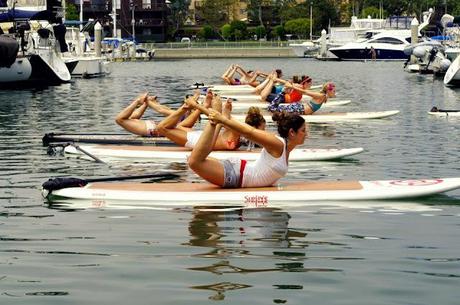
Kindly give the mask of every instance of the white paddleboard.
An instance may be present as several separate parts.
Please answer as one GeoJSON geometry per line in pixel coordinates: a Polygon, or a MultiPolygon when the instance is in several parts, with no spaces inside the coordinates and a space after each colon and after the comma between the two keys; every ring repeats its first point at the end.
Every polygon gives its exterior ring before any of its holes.
{"type": "MultiPolygon", "coordinates": [[[[99,158],[109,157],[116,158],[152,159],[153,160],[164,159],[186,161],[191,152],[190,149],[183,147],[135,146],[131,145],[79,145],[79,148],[99,158]]],[[[363,152],[364,148],[330,149],[310,149],[296,148],[289,154],[289,161],[317,161],[337,159],[357,154],[363,152]]],[[[211,152],[210,156],[219,159],[238,158],[250,161],[256,160],[260,152],[260,148],[252,151],[243,150],[227,151],[215,151],[211,152]]],[[[77,154],[82,155],[83,153],[72,146],[66,146],[64,152],[71,154],[77,154]]]]}
{"type": "MultiPolygon", "coordinates": [[[[246,111],[252,106],[262,108],[260,109],[265,109],[268,105],[268,103],[259,101],[260,102],[233,102],[232,104],[232,108],[233,110],[246,111]]],[[[321,106],[322,109],[345,105],[351,103],[351,100],[336,100],[334,101],[329,101],[321,106]]],[[[280,105],[284,105],[286,104],[282,104],[280,105]]]]}
{"type": "Polygon", "coordinates": [[[405,199],[426,196],[449,191],[460,187],[460,178],[445,178],[441,179],[403,180],[363,181],[326,181],[293,183],[280,184],[272,187],[229,189],[223,189],[207,183],[133,183],[119,182],[109,183],[105,182],[90,183],[83,187],[72,187],[55,190],[50,193],[44,189],[42,194],[52,202],[64,199],[90,200],[94,205],[103,206],[108,203],[119,202],[127,202],[131,205],[147,206],[151,205],[158,206],[168,206],[210,204],[227,206],[232,205],[240,205],[244,207],[274,207],[286,205],[291,206],[301,206],[313,201],[345,201],[405,199]]]}
{"type": "Polygon", "coordinates": [[[451,111],[447,110],[440,110],[442,111],[437,111],[433,112],[429,111],[428,114],[435,116],[442,117],[460,117],[460,110],[455,110],[451,111]]]}
{"type": "MultiPolygon", "coordinates": [[[[379,119],[389,117],[397,114],[400,112],[397,110],[392,110],[388,111],[364,112],[335,112],[321,113],[317,113],[310,115],[302,115],[306,122],[317,122],[321,123],[347,121],[351,121],[367,119],[379,119]]],[[[232,118],[237,120],[244,121],[246,115],[242,114],[232,114],[232,118]]],[[[264,115],[265,120],[268,122],[272,122],[272,115],[264,115]]],[[[203,119],[207,119],[207,116],[203,115],[201,116],[203,119]]]]}
{"type": "MultiPolygon", "coordinates": [[[[243,95],[254,94],[255,92],[255,87],[248,85],[209,85],[205,86],[202,86],[198,88],[194,87],[190,87],[194,89],[199,89],[203,91],[210,89],[214,92],[222,95],[226,94],[228,95],[232,94],[239,95],[243,95]]],[[[317,90],[322,88],[322,85],[316,85],[309,88],[312,90],[317,90]]]]}
{"type": "MultiPolygon", "coordinates": [[[[246,103],[255,103],[259,102],[268,103],[261,99],[260,95],[253,94],[247,95],[231,95],[225,94],[227,95],[221,95],[221,98],[225,100],[226,98],[230,98],[233,99],[233,104],[246,103]]],[[[331,98],[322,106],[325,106],[329,104],[336,105],[344,105],[352,102],[350,101],[352,100],[345,99],[331,98]]],[[[311,97],[307,95],[303,95],[302,98],[302,102],[306,102],[311,100],[311,97]]],[[[200,100],[204,100],[204,95],[200,96],[200,100]]]]}

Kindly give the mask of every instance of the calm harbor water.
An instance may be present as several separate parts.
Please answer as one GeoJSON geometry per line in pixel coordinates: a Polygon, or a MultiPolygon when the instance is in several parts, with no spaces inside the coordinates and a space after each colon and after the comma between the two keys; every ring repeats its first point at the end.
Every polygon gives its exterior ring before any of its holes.
{"type": "MultiPolygon", "coordinates": [[[[0,304],[201,304],[423,304],[458,304],[460,279],[460,190],[425,199],[396,202],[339,202],[332,204],[311,204],[296,208],[223,211],[185,207],[177,209],[75,209],[49,206],[40,196],[40,185],[49,178],[59,176],[94,177],[145,174],[161,170],[174,170],[186,181],[200,180],[181,163],[122,163],[100,164],[61,155],[49,156],[40,139],[47,132],[122,132],[112,119],[138,93],[148,91],[174,107],[179,105],[189,85],[195,82],[216,83],[220,75],[233,60],[187,60],[113,64],[113,74],[105,78],[88,80],[78,79],[69,84],[42,89],[0,91],[0,304]]],[[[310,125],[306,147],[364,147],[366,152],[339,162],[319,162],[292,164],[286,180],[384,179],[446,177],[460,177],[459,119],[431,118],[426,112],[433,106],[454,109],[460,108],[460,89],[445,88],[439,79],[402,72],[402,63],[368,63],[322,62],[295,58],[287,59],[235,60],[243,66],[263,70],[282,68],[286,75],[309,74],[318,83],[329,80],[336,82],[339,97],[352,100],[351,104],[333,110],[368,111],[399,109],[401,114],[387,119],[364,122],[310,125]]]]}

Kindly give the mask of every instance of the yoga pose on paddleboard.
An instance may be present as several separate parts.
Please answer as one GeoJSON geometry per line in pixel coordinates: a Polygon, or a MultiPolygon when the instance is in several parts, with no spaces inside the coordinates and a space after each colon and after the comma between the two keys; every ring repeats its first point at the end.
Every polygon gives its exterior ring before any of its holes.
{"type": "MultiPolygon", "coordinates": [[[[115,119],[116,123],[131,133],[142,136],[151,137],[161,136],[157,128],[157,124],[153,119],[147,120],[141,119],[147,108],[150,108],[157,112],[166,116],[173,114],[176,111],[159,103],[156,96],[149,96],[147,92],[138,97],[119,113],[115,119]]],[[[191,128],[198,119],[200,115],[200,111],[192,111],[184,120],[179,123],[180,119],[184,117],[188,113],[184,112],[182,117],[177,121],[178,125],[187,128],[191,128]]],[[[208,101],[209,105],[212,98],[212,94],[206,97],[208,101]]],[[[199,96],[199,91],[194,95],[199,96]]]]}
{"type": "MultiPolygon", "coordinates": [[[[180,119],[190,108],[188,101],[193,102],[193,104],[197,104],[197,99],[195,95],[186,99],[184,105],[179,108],[174,112],[158,124],[157,128],[160,134],[168,138],[176,144],[190,148],[194,148],[203,131],[201,130],[197,130],[177,124],[180,119]]],[[[220,133],[216,134],[216,138],[211,149],[214,150],[234,150],[240,147],[243,141],[240,134],[234,130],[226,128],[220,133]]],[[[265,130],[266,123],[258,107],[250,107],[246,116],[245,121],[246,123],[254,128],[265,130]]],[[[211,106],[211,102],[221,98],[209,91],[208,92],[207,97],[203,105],[199,108],[193,109],[193,111],[201,113],[202,109],[207,109],[211,106]]],[[[229,114],[231,111],[231,103],[227,104],[229,114]]]]}
{"type": "Polygon", "coordinates": [[[279,136],[238,121],[231,118],[228,106],[224,104],[223,111],[220,99],[214,99],[212,109],[206,109],[190,98],[185,102],[191,107],[198,109],[209,117],[209,121],[203,131],[188,160],[189,167],[201,177],[209,182],[224,188],[255,187],[270,186],[287,174],[289,154],[295,147],[304,143],[306,132],[305,120],[299,115],[285,112],[275,113],[273,118],[277,123],[279,136]],[[234,158],[221,161],[208,157],[211,151],[218,134],[222,126],[234,131],[264,148],[255,162],[248,163],[244,160],[234,158]]]}
{"type": "Polygon", "coordinates": [[[336,96],[335,85],[331,82],[327,82],[324,84],[319,92],[315,91],[309,89],[311,85],[311,78],[306,78],[299,84],[289,82],[276,78],[273,72],[268,78],[268,85],[262,90],[261,95],[262,99],[269,102],[268,110],[272,112],[282,112],[280,111],[294,112],[303,115],[310,115],[317,111],[321,108],[322,104],[326,103],[328,99],[336,96]],[[285,92],[278,94],[273,94],[270,89],[275,81],[283,83],[285,88],[285,92]],[[302,95],[304,94],[310,96],[311,100],[304,102],[302,100],[302,95]]]}

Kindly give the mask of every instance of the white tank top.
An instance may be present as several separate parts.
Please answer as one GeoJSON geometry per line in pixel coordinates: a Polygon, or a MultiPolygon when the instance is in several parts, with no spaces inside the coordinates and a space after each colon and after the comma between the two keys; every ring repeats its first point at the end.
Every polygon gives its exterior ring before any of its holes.
{"type": "Polygon", "coordinates": [[[184,146],[188,148],[189,148],[193,149],[198,141],[202,133],[202,130],[196,130],[194,131],[188,131],[187,134],[187,141],[184,146]]]}
{"type": "Polygon", "coordinates": [[[273,157],[266,149],[262,149],[262,150],[258,158],[253,162],[247,164],[244,170],[243,175],[242,187],[258,187],[271,186],[278,180],[286,175],[288,171],[288,162],[286,156],[286,143],[284,139],[277,136],[277,137],[283,144],[283,150],[282,155],[278,158],[273,157]]]}

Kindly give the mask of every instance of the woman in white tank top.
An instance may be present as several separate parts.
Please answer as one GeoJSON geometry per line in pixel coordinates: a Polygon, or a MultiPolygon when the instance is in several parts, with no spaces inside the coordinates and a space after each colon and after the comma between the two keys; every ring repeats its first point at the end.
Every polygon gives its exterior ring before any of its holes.
{"type": "Polygon", "coordinates": [[[297,146],[304,143],[306,132],[305,120],[300,115],[285,113],[275,113],[272,118],[277,122],[279,137],[266,131],[257,129],[249,125],[230,118],[227,113],[216,111],[219,107],[220,100],[210,109],[206,109],[192,100],[185,101],[189,106],[200,110],[208,116],[209,120],[198,142],[195,146],[188,160],[189,167],[201,177],[209,182],[222,187],[232,188],[243,187],[261,187],[273,185],[277,180],[287,174],[289,153],[297,146]],[[248,163],[244,160],[234,159],[221,161],[208,157],[211,151],[215,137],[222,125],[239,133],[246,138],[258,144],[263,147],[259,157],[254,163],[248,163]]]}

